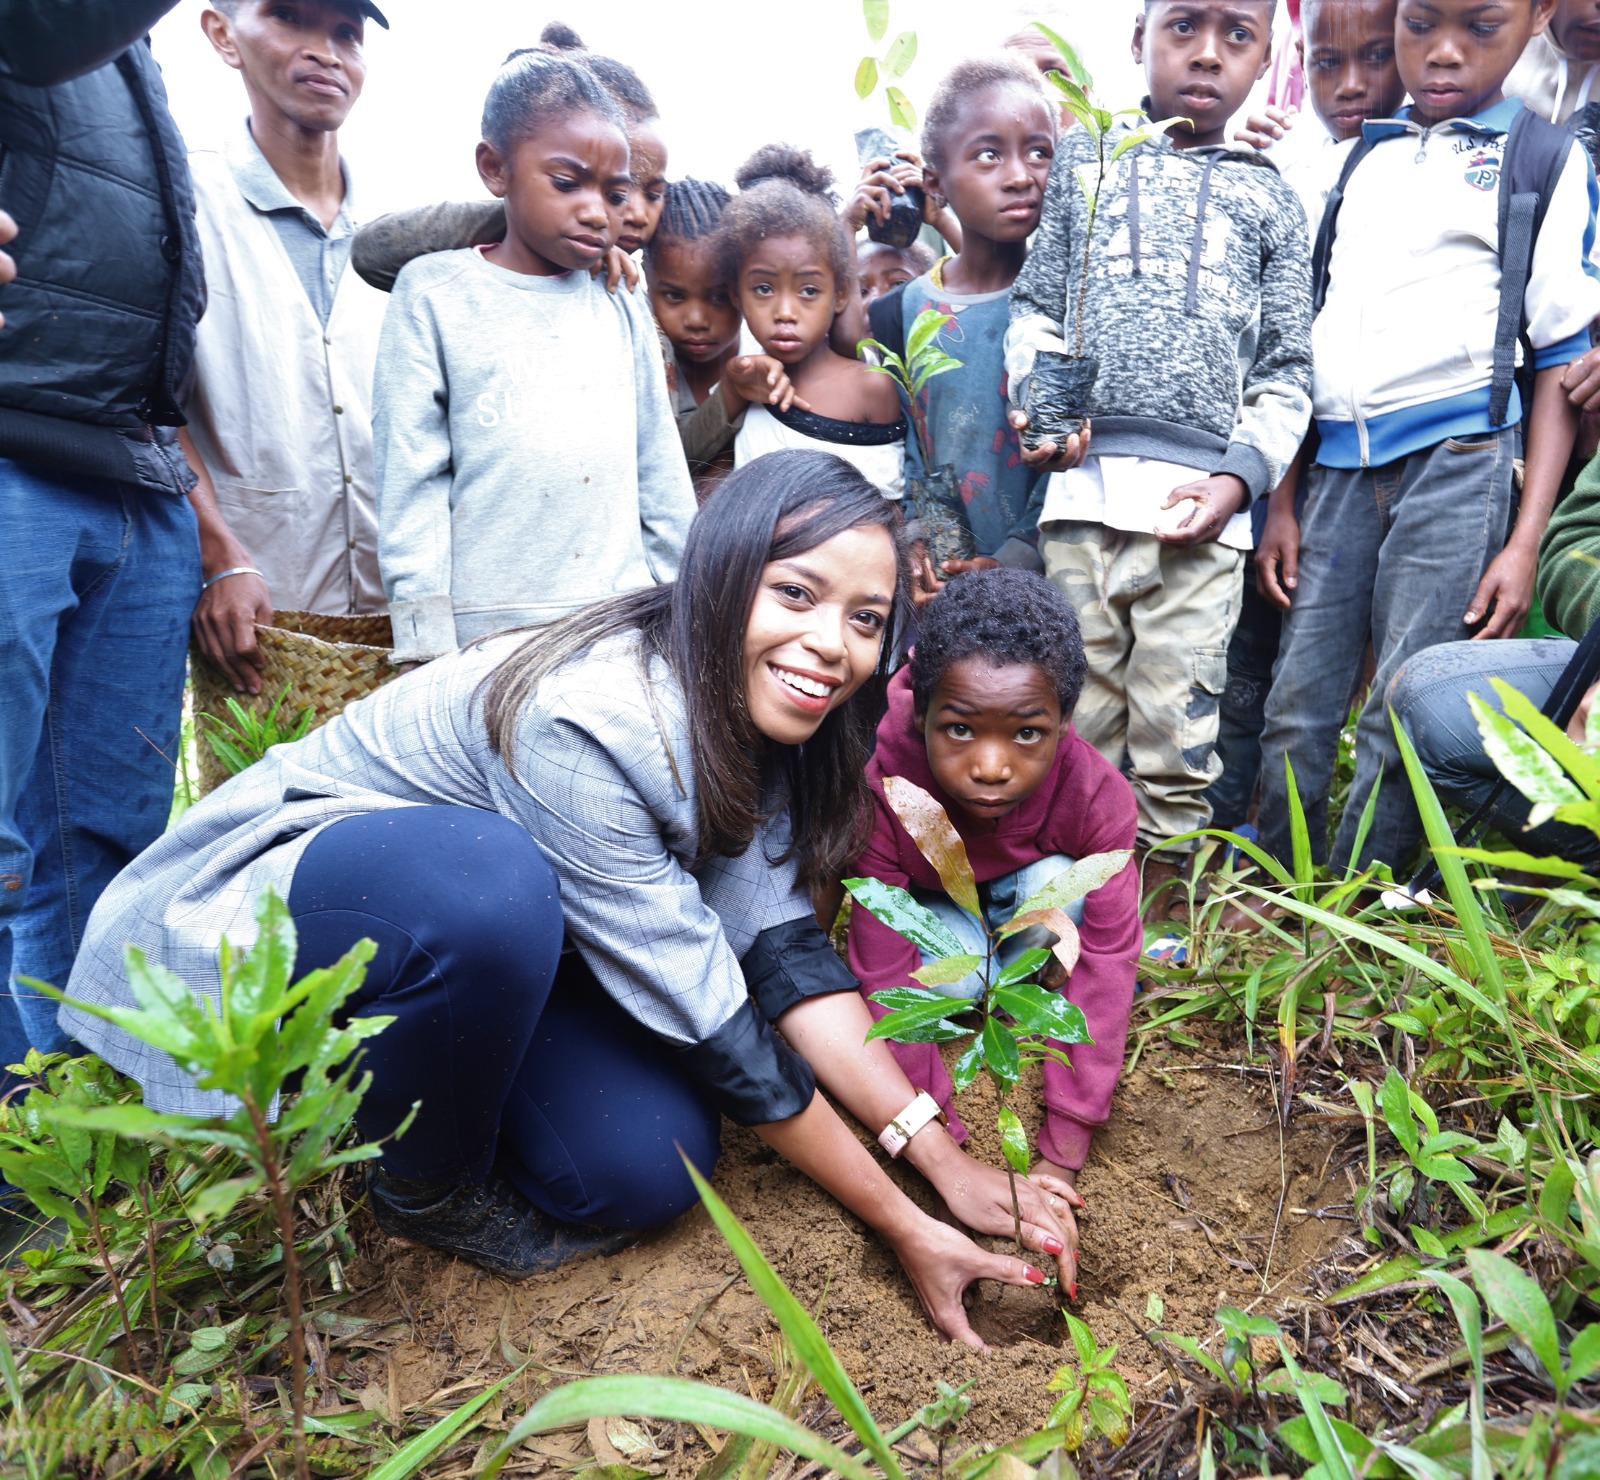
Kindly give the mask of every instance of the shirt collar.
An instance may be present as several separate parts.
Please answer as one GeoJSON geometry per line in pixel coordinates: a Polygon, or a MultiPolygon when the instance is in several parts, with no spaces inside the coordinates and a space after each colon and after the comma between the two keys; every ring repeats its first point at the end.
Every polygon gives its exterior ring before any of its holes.
{"type": "MultiPolygon", "coordinates": [[[[256,142],[247,120],[224,148],[225,158],[243,196],[256,210],[266,213],[294,211],[321,232],[322,223],[290,193],[256,142]]],[[[342,234],[351,229],[353,199],[348,168],[341,156],[340,165],[344,188],[344,196],[333,234],[342,234]]]]}
{"type": "Polygon", "coordinates": [[[1428,128],[1412,120],[1410,105],[1400,109],[1393,119],[1368,119],[1362,126],[1363,136],[1373,142],[1403,133],[1428,134],[1437,129],[1469,130],[1484,133],[1507,134],[1522,104],[1516,98],[1507,97],[1470,117],[1446,120],[1428,128]]]}

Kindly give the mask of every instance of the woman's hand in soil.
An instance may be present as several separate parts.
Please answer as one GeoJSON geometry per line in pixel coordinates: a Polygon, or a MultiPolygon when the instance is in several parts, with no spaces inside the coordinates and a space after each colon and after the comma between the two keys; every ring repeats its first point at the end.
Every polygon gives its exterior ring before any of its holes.
{"type": "MultiPolygon", "coordinates": [[[[1080,465],[1089,454],[1092,426],[1085,420],[1082,431],[1068,436],[1061,446],[1049,440],[1032,449],[1020,443],[1020,455],[1025,465],[1047,472],[1063,471],[1080,465]]],[[[1028,428],[1029,422],[1026,412],[1014,407],[1008,414],[1009,424],[1020,433],[1028,428]]]]}
{"type": "MultiPolygon", "coordinates": [[[[1013,1238],[1015,1231],[1009,1179],[1005,1172],[971,1156],[944,1138],[950,1147],[934,1162],[919,1166],[954,1215],[965,1226],[977,1232],[1013,1238]]],[[[1033,1251],[1075,1261],[1078,1237],[1071,1207],[1082,1204],[1068,1184],[1048,1186],[1020,1177],[1016,1184],[1024,1247],[1033,1251]]]]}
{"type": "Polygon", "coordinates": [[[591,269],[591,275],[598,277],[603,276],[607,292],[615,292],[620,282],[625,279],[629,290],[636,290],[641,276],[639,267],[630,256],[618,247],[613,246],[608,248],[591,269]]]}
{"type": "Polygon", "coordinates": [[[255,574],[239,574],[222,579],[201,593],[192,617],[193,638],[206,659],[224,673],[238,693],[260,694],[264,659],[258,645],[255,624],[269,625],[275,615],[266,582],[255,574]]]}
{"type": "MultiPolygon", "coordinates": [[[[961,1297],[969,1285],[983,1278],[1023,1287],[1043,1284],[1044,1272],[1013,1255],[994,1254],[982,1249],[955,1228],[924,1215],[910,1231],[892,1243],[896,1253],[928,1315],[941,1336],[981,1351],[988,1349],[970,1325],[961,1297]]],[[[1009,1199],[1006,1232],[1010,1231],[1009,1199]]]]}
{"type": "Polygon", "coordinates": [[[1158,524],[1154,532],[1159,541],[1172,546],[1188,547],[1218,538],[1228,521],[1247,502],[1248,491],[1242,480],[1232,474],[1215,474],[1174,489],[1162,506],[1162,510],[1171,510],[1186,500],[1194,505],[1193,509],[1174,525],[1158,524]]]}
{"type": "Polygon", "coordinates": [[[1531,604],[1536,566],[1537,549],[1512,541],[1494,558],[1475,591],[1463,620],[1468,627],[1487,616],[1482,629],[1473,635],[1473,640],[1490,640],[1515,637],[1526,617],[1531,604]]]}
{"type": "Polygon", "coordinates": [[[775,358],[767,355],[735,356],[724,369],[723,380],[744,401],[758,405],[772,405],[783,411],[796,407],[802,410],[810,410],[809,403],[798,396],[783,364],[775,358]]]}

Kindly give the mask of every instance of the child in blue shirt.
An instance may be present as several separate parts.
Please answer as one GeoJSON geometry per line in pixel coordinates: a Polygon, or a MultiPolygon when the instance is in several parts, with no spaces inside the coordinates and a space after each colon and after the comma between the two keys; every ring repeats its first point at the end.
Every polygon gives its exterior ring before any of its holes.
{"type": "Polygon", "coordinates": [[[871,305],[874,337],[889,343],[909,332],[919,313],[931,308],[952,318],[938,335],[938,347],[962,363],[960,368],[931,379],[908,410],[916,434],[906,438],[907,485],[927,477],[921,443],[930,447],[933,467],[950,469],[974,537],[975,557],[945,560],[938,574],[925,567],[921,581],[925,595],[937,591],[937,581],[964,570],[1003,565],[1041,571],[1037,528],[1044,478],[1022,460],[1017,433],[1008,423],[1003,347],[1010,311],[1010,289],[1026,258],[1028,237],[1038,225],[1056,139],[1056,118],[1037,72],[1017,55],[1006,53],[962,62],[941,81],[930,103],[922,131],[924,187],[933,201],[947,204],[961,226],[960,251],[871,305]],[[897,311],[903,334],[896,337],[888,326],[897,311]]]}
{"type": "Polygon", "coordinates": [[[1443,641],[1515,637],[1529,608],[1537,548],[1572,446],[1576,422],[1561,382],[1565,367],[1589,348],[1589,325],[1600,311],[1600,280],[1589,260],[1595,233],[1596,183],[1584,152],[1573,146],[1545,205],[1521,309],[1535,374],[1524,449],[1522,400],[1514,387],[1503,417],[1491,415],[1491,387],[1501,283],[1498,224],[1503,159],[1521,103],[1504,97],[1503,82],[1528,41],[1549,19],[1551,0],[1513,0],[1488,12],[1475,0],[1399,0],[1395,58],[1413,106],[1363,127],[1371,146],[1346,181],[1329,254],[1326,296],[1313,328],[1313,399],[1319,446],[1306,482],[1297,585],[1289,608],[1263,735],[1262,842],[1281,858],[1290,854],[1285,753],[1305,802],[1314,856],[1324,857],[1326,805],[1338,738],[1370,636],[1378,667],[1357,728],[1357,770],[1332,853],[1335,867],[1379,861],[1403,868],[1420,828],[1387,710],[1388,686],[1411,655],[1443,641]],[[1381,777],[1370,827],[1358,857],[1354,846],[1367,802],[1381,777]],[[1513,460],[1525,461],[1520,498],[1513,488],[1513,460]]]}

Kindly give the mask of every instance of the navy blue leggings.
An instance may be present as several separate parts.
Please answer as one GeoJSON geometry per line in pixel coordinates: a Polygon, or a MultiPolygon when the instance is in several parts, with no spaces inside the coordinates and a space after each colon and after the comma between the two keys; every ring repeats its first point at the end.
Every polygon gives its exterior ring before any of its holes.
{"type": "Polygon", "coordinates": [[[374,1076],[357,1120],[364,1138],[386,1137],[418,1099],[422,1104],[412,1128],[385,1150],[382,1164],[396,1175],[420,1178],[477,1178],[496,1168],[542,1210],[570,1221],[625,1228],[658,1226],[697,1200],[673,1142],[708,1175],[719,1154],[720,1118],[701,1092],[672,1064],[670,1050],[615,1005],[574,951],[562,956],[563,924],[556,876],[525,830],[500,814],[461,807],[420,805],[368,814],[332,823],[309,843],[294,874],[288,902],[299,934],[298,972],[331,965],[363,936],[377,943],[363,986],[350,1000],[349,1015],[393,1015],[395,1022],[366,1044],[364,1064],[374,1076]]]}

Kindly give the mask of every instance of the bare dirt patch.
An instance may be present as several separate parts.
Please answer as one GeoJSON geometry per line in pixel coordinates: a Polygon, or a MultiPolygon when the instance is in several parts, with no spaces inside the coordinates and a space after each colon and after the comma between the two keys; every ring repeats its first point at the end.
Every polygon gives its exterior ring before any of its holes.
{"type": "MultiPolygon", "coordinates": [[[[1203,1338],[1213,1331],[1212,1313],[1225,1302],[1278,1314],[1311,1288],[1311,1272],[1350,1246],[1349,1187],[1342,1168],[1355,1149],[1341,1127],[1299,1106],[1283,1134],[1264,1078],[1205,1055],[1152,1050],[1119,1089],[1113,1121],[1098,1140],[1078,1183],[1085,1199],[1077,1312],[1103,1341],[1120,1343],[1118,1366],[1137,1388],[1164,1372],[1159,1356],[1140,1336],[1150,1295],[1160,1298],[1166,1327],[1203,1338]]],[[[363,1353],[338,1377],[345,1386],[364,1390],[393,1417],[454,1387],[457,1401],[528,1357],[535,1364],[506,1398],[508,1415],[543,1388],[571,1377],[612,1372],[675,1372],[769,1399],[776,1380],[776,1329],[705,1214],[698,1210],[614,1258],[589,1260],[515,1287],[433,1252],[383,1241],[366,1225],[368,1259],[352,1275],[365,1288],[352,1313],[402,1321],[388,1350],[363,1353]]],[[[858,1222],[746,1132],[729,1126],[715,1180],[719,1190],[799,1298],[813,1311],[884,1426],[900,1422],[933,1396],[936,1382],[976,1379],[962,1440],[1000,1442],[1040,1426],[1053,1400],[1045,1386],[1061,1359],[1058,1322],[1045,1291],[1016,1292],[1036,1334],[984,1355],[939,1343],[893,1258],[858,1222]]],[[[650,1429],[664,1452],[654,1462],[672,1476],[692,1472],[710,1456],[697,1432],[657,1424],[650,1429]]],[[[548,1435],[528,1457],[557,1465],[587,1462],[594,1451],[584,1433],[548,1435]]],[[[992,1109],[980,1099],[964,1107],[977,1154],[998,1163],[992,1109]]],[[[1012,1316],[992,1308],[998,1289],[981,1287],[973,1320],[980,1330],[1012,1316]]],[[[907,1191],[927,1205],[925,1183],[897,1167],[907,1191]]],[[[1020,1114],[1039,1101],[1026,1083],[1014,1098],[1020,1114]]]]}

